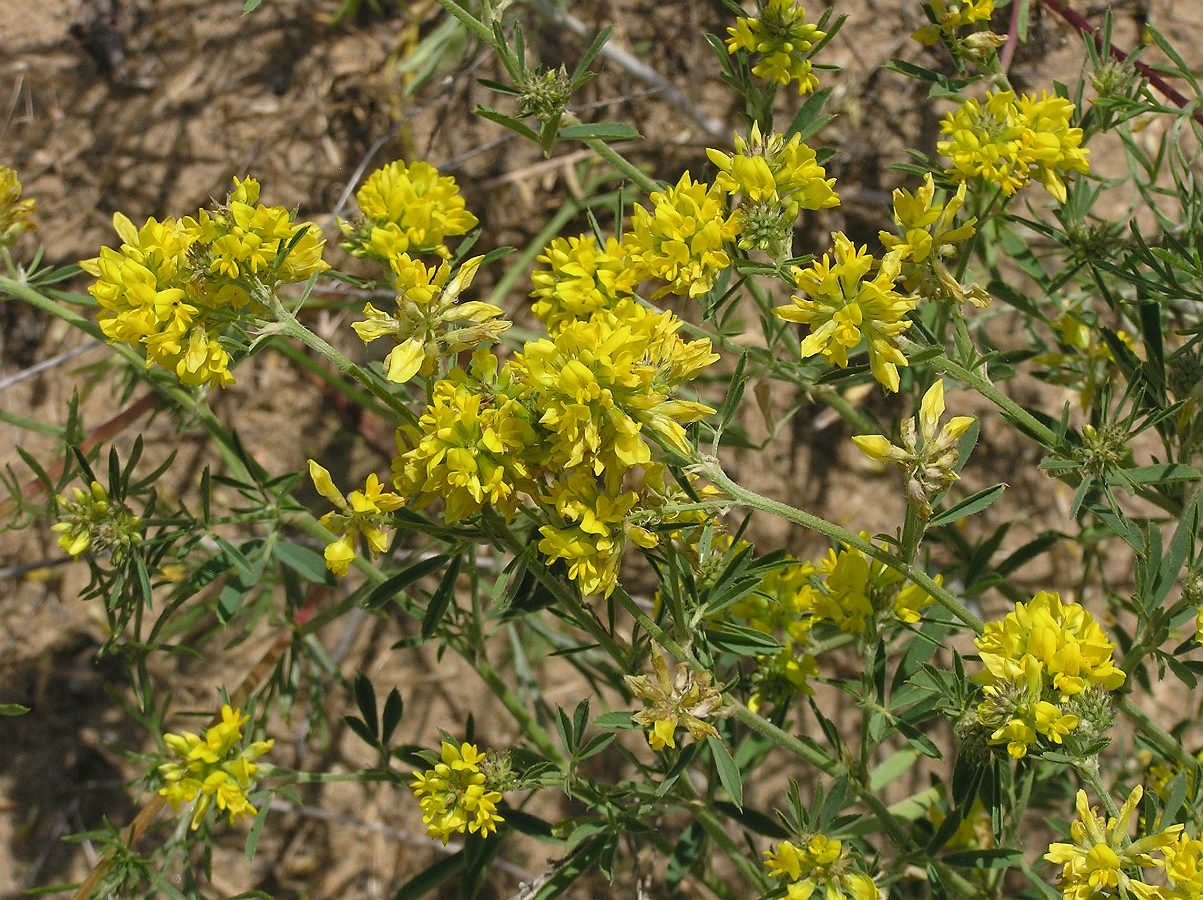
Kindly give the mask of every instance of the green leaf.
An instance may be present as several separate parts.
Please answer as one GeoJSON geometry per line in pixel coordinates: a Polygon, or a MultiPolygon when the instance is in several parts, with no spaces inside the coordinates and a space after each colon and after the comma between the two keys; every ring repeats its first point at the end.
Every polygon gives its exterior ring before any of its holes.
{"type": "Polygon", "coordinates": [[[747,807],[739,807],[732,803],[725,801],[714,801],[711,805],[713,809],[724,817],[732,819],[751,832],[775,839],[780,840],[788,838],[791,834],[778,821],[763,812],[747,807]]]}
{"type": "Polygon", "coordinates": [[[441,554],[417,561],[386,580],[371,591],[364,602],[365,608],[372,609],[380,606],[414,583],[442,568],[452,557],[447,554],[441,554]]]}
{"type": "Polygon", "coordinates": [[[802,141],[806,141],[835,117],[829,114],[823,114],[823,109],[834,88],[826,88],[811,95],[797,112],[784,136],[787,141],[795,135],[799,135],[802,141]]]}
{"type": "Polygon", "coordinates": [[[695,821],[683,832],[672,852],[664,876],[666,890],[672,893],[683,880],[700,856],[707,843],[706,831],[700,823],[695,821]]]}
{"type": "Polygon", "coordinates": [[[615,140],[634,140],[640,137],[639,132],[633,127],[625,123],[594,123],[568,126],[561,128],[558,137],[563,140],[581,140],[592,139],[615,140]]]}
{"type": "Polygon", "coordinates": [[[466,855],[462,850],[437,862],[409,880],[393,896],[393,900],[417,900],[457,875],[466,864],[466,855]]]}
{"type": "Polygon", "coordinates": [[[1203,477],[1203,472],[1188,465],[1163,463],[1120,470],[1115,477],[1112,483],[1126,487],[1125,480],[1136,484],[1153,483],[1161,483],[1175,481],[1197,481],[1203,477]]]}
{"type": "Polygon", "coordinates": [[[519,120],[483,106],[478,106],[475,110],[475,114],[481,117],[497,123],[537,143],[540,141],[537,133],[524,123],[519,120]]]}
{"type": "Polygon", "coordinates": [[[327,568],[323,557],[309,548],[286,542],[280,542],[275,545],[272,551],[273,555],[284,565],[296,572],[304,579],[315,584],[331,583],[332,575],[327,568]]]}
{"type": "Polygon", "coordinates": [[[545,882],[531,900],[551,900],[562,895],[589,869],[602,853],[609,839],[605,833],[596,835],[582,844],[577,850],[561,863],[552,876],[545,882]]]}
{"type": "Polygon", "coordinates": [[[263,827],[266,822],[271,802],[271,795],[268,794],[266,801],[260,806],[254,822],[247,836],[245,847],[245,856],[248,861],[253,861],[258,840],[263,827]]]}
{"type": "Polygon", "coordinates": [[[378,738],[377,702],[374,687],[370,679],[361,672],[357,672],[354,680],[353,687],[356,702],[364,720],[371,732],[373,743],[378,738]]]}
{"type": "Polygon", "coordinates": [[[460,569],[462,565],[463,557],[457,555],[448,567],[431,599],[421,624],[421,637],[426,640],[433,636],[452,601],[460,569]]]}
{"type": "Polygon", "coordinates": [[[8,703],[4,704],[0,704],[0,716],[16,716],[26,714],[30,712],[30,708],[16,703],[8,703]]]}
{"type": "Polygon", "coordinates": [[[741,775],[729,751],[719,738],[711,736],[705,738],[713,756],[720,781],[736,806],[742,809],[743,793],[741,775]]]}
{"type": "Polygon", "coordinates": [[[595,727],[602,728],[631,729],[640,727],[631,720],[631,711],[616,711],[602,714],[593,723],[595,727]]]}
{"type": "Polygon", "coordinates": [[[243,14],[246,15],[255,11],[262,4],[263,0],[245,0],[243,14]]]}
{"type": "Polygon", "coordinates": [[[381,731],[381,743],[387,743],[403,715],[403,703],[398,689],[394,687],[387,696],[382,716],[381,731]]]}
{"type": "Polygon", "coordinates": [[[912,768],[920,753],[912,748],[903,748],[895,752],[870,773],[870,790],[875,792],[894,781],[912,768]]]}
{"type": "Polygon", "coordinates": [[[1009,867],[1022,859],[1023,855],[1019,850],[999,849],[983,849],[957,852],[941,856],[941,861],[951,866],[976,869],[997,869],[1009,867]]]}
{"type": "Polygon", "coordinates": [[[1006,483],[1000,483],[979,491],[950,508],[939,513],[933,517],[929,523],[929,527],[937,527],[950,524],[960,519],[976,513],[988,507],[1004,492],[1007,487],[1006,483]]]}
{"type": "Polygon", "coordinates": [[[752,656],[773,655],[780,651],[781,646],[774,638],[755,629],[724,622],[708,623],[705,633],[711,644],[720,649],[741,656],[752,656]]]}

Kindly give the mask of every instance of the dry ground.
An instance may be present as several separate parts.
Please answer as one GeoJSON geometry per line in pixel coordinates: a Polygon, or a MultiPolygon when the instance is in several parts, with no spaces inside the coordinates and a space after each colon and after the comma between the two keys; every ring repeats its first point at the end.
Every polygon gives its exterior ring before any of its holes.
{"type": "MultiPolygon", "coordinates": [[[[558,148],[552,160],[468,111],[491,98],[473,79],[496,74],[494,60],[470,46],[411,97],[395,64],[442,20],[433,2],[382,3],[387,12],[332,27],[333,1],[271,0],[245,19],[236,0],[9,0],[0,6],[0,161],[16,168],[39,208],[40,235],[57,264],[97,254],[117,209],[134,218],[187,214],[223,193],[232,176],[251,172],[263,182],[265,201],[295,207],[328,230],[363,172],[395,158],[423,158],[456,177],[490,244],[525,247],[572,190],[584,157],[574,148],[558,148]]],[[[117,660],[96,660],[102,617],[76,600],[83,567],[64,564],[45,523],[0,537],[0,702],[23,702],[34,712],[0,724],[0,897],[82,878],[96,858],[89,843],[62,844],[62,835],[130,820],[143,801],[124,786],[138,769],[125,753],[150,747],[148,737],[123,709],[124,675],[117,660]]],[[[716,76],[703,31],[722,34],[729,21],[722,4],[591,0],[568,4],[591,32],[614,23],[614,41],[682,89],[685,103],[668,104],[649,82],[609,62],[577,99],[582,115],[635,124],[644,137],[624,151],[664,180],[708,170],[703,149],[725,141],[739,110],[716,76]]],[[[844,67],[830,108],[839,115],[818,141],[837,150],[830,165],[845,204],[808,221],[798,249],[820,249],[827,232],[838,228],[866,241],[888,222],[888,197],[908,145],[933,150],[938,112],[910,82],[881,68],[894,55],[919,60],[921,51],[904,38],[921,18],[906,0],[840,0],[850,20],[823,60],[844,67]]],[[[217,849],[213,890],[230,894],[252,887],[276,896],[386,896],[435,855],[404,792],[316,785],[272,817],[253,865],[242,859],[240,834],[229,834],[217,849]]],[[[751,487],[793,500],[858,530],[893,527],[901,507],[892,481],[853,456],[840,421],[803,409],[755,461],[733,456],[730,467],[751,487]]],[[[295,470],[309,455],[357,472],[380,465],[381,457],[344,439],[359,420],[330,407],[322,394],[285,360],[258,360],[214,405],[269,472],[295,470]]],[[[471,671],[425,651],[389,651],[410,625],[354,614],[320,636],[344,676],[364,670],[383,692],[397,685],[408,703],[402,740],[434,745],[439,727],[475,711],[483,737],[499,745],[516,736],[476,702],[482,688],[471,671]]],[[[9,301],[0,308],[0,406],[9,412],[58,423],[73,392],[80,389],[85,427],[95,428],[128,406],[91,378],[106,351],[26,308],[9,301]]],[[[1032,471],[1035,453],[984,428],[967,489],[1009,480],[1008,498],[975,528],[1021,517],[1012,542],[1063,522],[1068,500],[1032,471]]],[[[339,720],[350,699],[328,678],[331,708],[318,713],[329,733],[308,735],[304,712],[278,725],[279,762],[310,770],[334,770],[372,762],[339,720]]],[[[238,683],[262,649],[253,641],[227,652],[214,650],[204,666],[178,661],[156,671],[183,709],[210,706],[217,685],[238,683]]],[[[187,492],[206,463],[198,437],[163,416],[141,418],[112,440],[121,452],[141,433],[152,457],[180,451],[163,490],[187,492]]],[[[1059,22],[1041,18],[1014,72],[1022,86],[1046,87],[1048,77],[1074,78],[1080,50],[1059,22]]],[[[1132,2],[1117,4],[1117,43],[1131,46],[1138,16],[1147,15],[1185,49],[1199,48],[1198,0],[1161,0],[1148,9],[1132,2]]],[[[547,64],[572,63],[584,44],[525,10],[534,44],[547,64]]],[[[506,897],[543,869],[545,849],[534,844],[510,858],[487,894],[506,897]]],[[[782,545],[803,556],[820,549],[818,540],[778,523],[762,522],[755,533],[765,549],[782,545]]],[[[3,424],[0,463],[16,462],[13,445],[53,456],[50,439],[3,424]]],[[[1036,585],[1052,588],[1073,561],[1050,558],[1025,574],[1036,585]]],[[[346,333],[347,312],[333,311],[317,323],[327,334],[346,333]]],[[[582,686],[564,677],[554,699],[573,706],[582,686]]],[[[521,282],[504,297],[513,312],[526,302],[521,282]]],[[[1032,395],[1060,409],[1061,397],[1032,395]]]]}

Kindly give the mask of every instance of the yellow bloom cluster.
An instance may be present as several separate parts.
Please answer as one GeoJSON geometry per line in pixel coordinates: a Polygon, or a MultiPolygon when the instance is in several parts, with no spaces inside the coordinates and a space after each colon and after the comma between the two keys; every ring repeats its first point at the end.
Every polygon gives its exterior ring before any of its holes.
{"type": "Polygon", "coordinates": [[[961,285],[944,261],[956,252],[956,244],[968,239],[975,233],[976,216],[956,226],[954,220],[965,199],[966,185],[963,181],[953,196],[943,203],[935,202],[935,187],[932,175],[927,173],[923,187],[913,194],[900,188],[893,192],[893,217],[901,237],[885,231],[879,232],[880,241],[887,251],[899,253],[903,259],[901,272],[906,288],[926,298],[947,298],[962,304],[968,299],[980,308],[988,305],[990,297],[979,287],[961,285]]]}
{"type": "Polygon", "coordinates": [[[880,891],[871,877],[857,868],[850,852],[840,841],[819,833],[811,836],[801,848],[790,841],[779,842],[773,850],[765,851],[765,863],[772,876],[784,876],[788,881],[786,896],[789,900],[809,900],[813,895],[827,900],[879,900],[880,891]]]}
{"type": "Polygon", "coordinates": [[[100,309],[99,325],[111,344],[118,342],[144,347],[148,366],[154,362],[173,372],[183,384],[227,386],[235,381],[229,371],[230,355],[220,339],[226,326],[243,315],[262,311],[258,298],[272,293],[280,284],[304,281],[329,267],[321,258],[323,245],[316,224],[294,222],[292,214],[284,208],[258,205],[260,186],[253,178],[236,179],[225,203],[211,212],[201,209],[195,218],[148,220],[139,230],[123,213],[114,214],[114,227],[123,242],[119,251],[103,247],[99,257],[79,262],[82,269],[98,279],[89,289],[100,309]]]}
{"type": "Polygon", "coordinates": [[[651,211],[636,203],[632,211],[632,230],[625,235],[625,248],[636,279],[661,278],[666,284],[653,294],[653,299],[672,293],[696,297],[706,293],[713,287],[719,273],[730,266],[731,260],[724,246],[735,241],[739,227],[735,217],[728,214],[725,193],[719,186],[694,182],[686,171],[674,187],[650,193],[651,211]]]}
{"type": "Polygon", "coordinates": [[[753,74],[783,85],[797,82],[799,95],[814,91],[819,86],[809,58],[813,46],[827,36],[814,25],[805,22],[805,9],[794,0],[764,0],[756,17],[739,17],[734,27],[728,27],[727,51],[732,55],[740,49],[761,55],[761,59],[752,69],[753,74]]]}
{"type": "Polygon", "coordinates": [[[1076,796],[1077,821],[1071,823],[1072,843],[1053,843],[1043,858],[1062,866],[1060,885],[1065,900],[1094,900],[1105,896],[1130,897],[1139,900],[1177,900],[1200,895],[1177,892],[1178,884],[1188,885],[1197,879],[1190,869],[1198,864],[1198,854],[1184,842],[1173,845],[1184,828],[1179,824],[1132,841],[1128,835],[1129,826],[1144,791],[1138,785],[1133,790],[1115,818],[1104,819],[1090,807],[1085,791],[1079,790],[1076,796]],[[1141,870],[1167,867],[1166,859],[1157,859],[1149,854],[1159,850],[1173,859],[1178,875],[1173,892],[1145,884],[1141,878],[1141,870]]]}
{"type": "Polygon", "coordinates": [[[1203,840],[1190,837],[1184,832],[1179,834],[1176,841],[1161,847],[1165,862],[1164,866],[1168,883],[1166,900],[1196,900],[1203,895],[1203,840]]]}
{"type": "Polygon", "coordinates": [[[979,22],[988,22],[994,11],[994,0],[929,0],[925,5],[929,7],[935,21],[915,31],[911,36],[915,40],[929,46],[934,44],[943,36],[952,37],[958,28],[979,22]]]}
{"type": "Polygon", "coordinates": [[[257,741],[241,748],[242,728],[250,718],[226,704],[221,708],[221,723],[207,729],[204,738],[189,732],[164,734],[164,742],[180,761],[161,764],[158,770],[168,784],[159,791],[177,812],[182,804],[196,801],[191,817],[191,828],[196,830],[212,804],[229,813],[231,825],[240,817],[258,815],[246,796],[258,767],[253,761],[269,751],[275,741],[257,741]]]}
{"type": "Polygon", "coordinates": [[[773,133],[765,138],[755,123],[746,141],[737,134],[734,139],[735,152],[732,156],[713,149],[707,149],[707,156],[719,170],[716,185],[731,194],[739,194],[741,198],[736,213],[741,249],[761,249],[776,257],[789,255],[793,226],[800,209],[815,210],[839,206],[839,199],[833,189],[835,178],[828,179],[814,152],[796,134],[787,142],[781,134],[773,133]]]}
{"type": "Polygon", "coordinates": [[[1006,745],[1009,755],[1016,759],[1024,757],[1042,738],[1057,744],[1079,726],[1079,716],[1063,709],[1063,704],[1084,694],[1088,688],[1112,692],[1123,684],[1126,674],[1115,666],[1113,656],[1114,646],[1091,615],[1077,603],[1063,603],[1057,593],[1040,592],[1028,603],[1021,603],[1000,622],[989,622],[975,642],[985,669],[974,679],[983,685],[984,698],[978,707],[978,722],[990,732],[989,744],[1006,745]]]}
{"type": "Polygon", "coordinates": [[[458,303],[459,296],[471,283],[484,257],[475,257],[465,261],[448,283],[451,268],[445,261],[436,269],[428,267],[403,252],[392,257],[389,262],[397,277],[397,310],[391,314],[379,310],[369,303],[363,309],[368,318],[351,326],[365,343],[390,335],[396,343],[384,361],[385,376],[392,382],[403,384],[419,374],[432,375],[438,361],[486,343],[494,343],[512,324],[502,319],[503,311],[494,305],[477,301],[458,303]]]}
{"type": "Polygon", "coordinates": [[[1012,195],[1034,177],[1063,204],[1067,196],[1064,175],[1071,171],[1089,172],[1088,151],[1081,148],[1083,133],[1081,128],[1069,126],[1075,108],[1069,100],[1042,92],[1038,95],[1024,95],[1017,101],[1013,91],[988,93],[984,103],[974,98],[966,100],[955,112],[947,114],[941,124],[941,131],[948,139],[937,142],[937,152],[952,159],[948,174],[956,181],[978,178],[998,185],[1006,196],[1012,195]]]}
{"type": "Polygon", "coordinates": [[[501,792],[490,788],[486,774],[480,770],[486,756],[478,751],[475,745],[465,742],[458,747],[448,741],[442,741],[440,761],[424,772],[414,771],[411,786],[420,804],[429,837],[440,839],[444,847],[452,834],[469,832],[487,837],[504,819],[497,813],[497,804],[502,798],[501,792]]]}
{"type": "MultiPolygon", "coordinates": [[[[904,584],[902,575],[856,548],[844,546],[838,552],[833,548],[815,567],[815,573],[822,578],[819,588],[812,590],[804,601],[809,605],[815,618],[829,620],[843,631],[859,634],[869,633],[870,625],[891,612],[902,622],[913,624],[920,620],[920,610],[934,601],[924,589],[913,583],[904,584]]],[[[859,535],[868,541],[868,531],[859,535]]]]}
{"type": "Polygon", "coordinates": [[[90,549],[93,553],[110,553],[116,558],[123,556],[141,539],[141,520],[123,504],[110,498],[102,485],[92,480],[87,491],[74,486],[72,499],[61,495],[55,498],[60,511],[59,519],[50,529],[58,534],[57,544],[74,559],[90,549]]]}
{"type": "Polygon", "coordinates": [[[720,691],[713,686],[713,676],[708,672],[695,673],[687,663],[679,663],[675,673],[671,678],[660,647],[653,646],[651,657],[654,681],[646,675],[624,675],[627,687],[649,706],[631,716],[633,721],[648,729],[647,738],[652,749],[658,752],[666,747],[675,748],[675,729],[684,726],[695,740],[718,736],[717,729],[704,719],[721,715],[723,703],[720,691]]]}
{"type": "Polygon", "coordinates": [[[370,474],[362,491],[352,491],[348,499],[334,486],[329,472],[311,458],[308,462],[311,479],[320,494],[338,508],[322,516],[319,523],[338,537],[325,548],[324,556],[328,570],[339,576],[346,575],[351,562],[355,557],[355,537],[361,534],[373,556],[387,549],[390,514],[405,503],[401,497],[385,490],[375,474],[370,474]]]}
{"type": "Polygon", "coordinates": [[[449,237],[465,234],[478,224],[477,218],[468,211],[454,178],[442,175],[433,167],[422,160],[408,165],[398,160],[372,173],[355,196],[362,218],[349,222],[341,222],[340,227],[347,240],[342,246],[357,256],[374,258],[386,263],[400,253],[433,252],[448,259],[450,252],[443,242],[449,237]]]}
{"type": "Polygon", "coordinates": [[[841,367],[848,366],[848,352],[864,341],[867,347],[870,367],[877,381],[890,390],[897,392],[899,385],[898,365],[906,366],[907,362],[898,345],[897,338],[910,324],[905,317],[918,303],[917,297],[904,297],[893,289],[900,275],[903,256],[898,250],[889,253],[878,263],[863,246],[858,248],[842,233],[833,233],[834,251],[805,269],[794,267],[792,274],[796,285],[807,297],[794,296],[790,304],[776,308],[773,313],[783,320],[807,324],[811,332],[801,341],[800,352],[803,359],[819,354],[828,362],[841,367]]]}
{"type": "Polygon", "coordinates": [[[36,209],[36,202],[33,198],[21,200],[23,188],[15,170],[5,166],[0,166],[0,247],[11,246],[21,234],[36,229],[35,225],[30,218],[36,209]]]}
{"type": "Polygon", "coordinates": [[[633,296],[638,280],[624,247],[615,237],[608,237],[601,248],[593,235],[581,235],[576,237],[554,239],[536,260],[546,265],[548,269],[536,269],[531,276],[535,288],[530,295],[536,299],[531,310],[551,334],[572,319],[588,319],[598,310],[615,308],[621,300],[628,300],[633,296]]]}

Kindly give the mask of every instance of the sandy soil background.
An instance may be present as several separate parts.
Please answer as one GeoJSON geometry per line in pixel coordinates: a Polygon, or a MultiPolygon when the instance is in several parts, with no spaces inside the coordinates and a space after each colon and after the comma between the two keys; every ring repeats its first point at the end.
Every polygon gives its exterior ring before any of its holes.
{"type": "MultiPolygon", "coordinates": [[[[457,178],[484,231],[482,246],[526,246],[588,173],[586,153],[564,144],[546,161],[534,147],[469,112],[478,102],[496,102],[474,79],[499,76],[490,55],[467,43],[410,96],[398,64],[444,21],[434,2],[380,2],[384,9],[332,26],[333,1],[271,0],[245,18],[238,0],[9,0],[0,6],[0,161],[17,169],[38,207],[39,234],[56,264],[96,255],[118,209],[133,218],[188,214],[224,192],[232,175],[253,174],[263,182],[265,202],[293,206],[335,236],[334,221],[364,173],[395,158],[424,159],[457,178]]],[[[0,535],[0,701],[29,704],[31,715],[0,721],[0,896],[81,879],[97,859],[90,842],[62,843],[63,835],[129,821],[145,801],[126,788],[150,739],[122,706],[126,679],[119,660],[95,658],[104,635],[102,614],[75,599],[87,575],[64,560],[44,522],[0,535]]],[[[590,36],[611,23],[614,44],[643,62],[657,79],[607,61],[574,102],[582,118],[631,122],[643,136],[623,152],[664,180],[709,172],[705,147],[727,146],[739,106],[718,79],[704,32],[723,34],[731,19],[722,4],[588,0],[567,5],[590,36]],[[677,86],[682,96],[669,103],[657,77],[677,86]]],[[[835,228],[868,242],[889,222],[889,192],[904,179],[890,168],[911,146],[933,151],[940,113],[915,84],[882,68],[893,56],[934,64],[907,36],[923,19],[917,4],[896,0],[840,0],[849,20],[822,60],[842,67],[829,109],[838,116],[813,142],[836,150],[827,171],[837,178],[843,206],[808,218],[797,233],[797,250],[820,250],[835,228]]],[[[426,839],[409,792],[329,784],[306,788],[298,803],[276,805],[253,864],[245,862],[237,829],[216,846],[212,894],[255,888],[280,897],[386,896],[443,850],[426,839]]],[[[350,474],[381,467],[385,457],[345,435],[375,426],[338,407],[287,360],[265,355],[213,403],[269,472],[299,468],[310,455],[350,474]]],[[[903,509],[892,479],[865,464],[850,448],[847,427],[830,414],[804,406],[758,457],[731,456],[729,466],[747,486],[792,500],[857,530],[893,527],[903,509]]],[[[436,746],[437,729],[475,712],[482,736],[498,746],[515,737],[508,719],[492,716],[475,673],[430,649],[389,650],[414,624],[355,613],[319,637],[344,677],[364,670],[382,693],[396,685],[407,702],[402,740],[436,746]]],[[[137,401],[113,396],[99,379],[106,350],[10,300],[0,306],[0,409],[56,423],[78,390],[84,425],[94,429],[137,401]]],[[[1042,529],[1064,525],[1070,495],[1034,472],[1035,449],[992,433],[987,419],[964,490],[1007,480],[1007,498],[971,527],[988,529],[1021,518],[1007,540],[1017,546],[1042,529]]],[[[318,772],[370,764],[370,754],[340,723],[351,698],[327,675],[328,708],[278,725],[279,762],[318,772]]],[[[236,684],[256,663],[268,634],[236,648],[212,647],[203,665],[177,659],[154,671],[181,709],[211,707],[217,686],[236,684]]],[[[180,451],[163,490],[186,493],[206,463],[199,437],[163,415],[144,415],[112,437],[123,453],[140,433],[152,458],[180,451]]],[[[1076,78],[1081,47],[1061,21],[1039,16],[1012,73],[1021,89],[1076,78]]],[[[1117,45],[1133,47],[1142,21],[1152,21],[1197,62],[1203,14],[1197,0],[1115,3],[1117,45]]],[[[533,45],[547,65],[572,64],[589,41],[519,3],[533,45]]],[[[547,848],[522,845],[501,864],[485,896],[510,896],[544,869],[547,848]]],[[[0,459],[27,478],[13,447],[54,458],[60,451],[43,436],[0,424],[0,459]]],[[[753,531],[764,550],[783,546],[802,556],[822,550],[815,537],[767,520],[753,531]]],[[[1046,557],[1024,574],[1036,587],[1058,587],[1074,560],[1046,557]]],[[[315,326],[345,345],[357,303],[323,311],[315,326]]],[[[1060,407],[1064,398],[1036,384],[1019,384],[1021,398],[1060,407]]],[[[564,676],[550,694],[571,708],[585,687],[564,676]]],[[[504,295],[507,308],[520,316],[528,288],[521,280],[504,295]]],[[[777,390],[770,401],[782,410],[795,404],[777,390]]],[[[1079,4],[1097,22],[1102,5],[1079,4]]],[[[760,414],[749,405],[748,428],[755,431],[760,414]]],[[[624,894],[598,881],[596,895],[624,894]]]]}

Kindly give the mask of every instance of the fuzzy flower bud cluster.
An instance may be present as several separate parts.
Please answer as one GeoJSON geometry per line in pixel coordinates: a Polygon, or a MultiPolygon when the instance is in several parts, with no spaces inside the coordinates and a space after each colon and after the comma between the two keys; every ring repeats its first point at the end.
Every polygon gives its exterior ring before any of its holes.
{"type": "MultiPolygon", "coordinates": [[[[1032,750],[1060,744],[1079,728],[1081,704],[1088,690],[1114,691],[1124,683],[1126,674],[1113,663],[1114,646],[1093,618],[1080,604],[1062,602],[1057,592],[1039,592],[1029,603],[1021,603],[1000,622],[988,622],[975,642],[985,669],[973,679],[983,685],[984,698],[977,707],[977,724],[988,732],[990,745],[1005,745],[1009,756],[1019,760],[1032,750]]],[[[1090,728],[1092,738],[1100,729],[1090,728]]]]}
{"type": "Polygon", "coordinates": [[[220,723],[207,729],[204,738],[189,732],[164,734],[164,741],[177,760],[159,766],[158,771],[167,784],[158,791],[177,812],[181,805],[195,801],[189,827],[197,829],[211,805],[229,813],[231,825],[239,818],[257,816],[257,810],[249,802],[246,793],[252,786],[258,767],[253,761],[272,749],[274,740],[258,741],[242,747],[242,728],[250,718],[227,704],[222,706],[220,723]]]}

